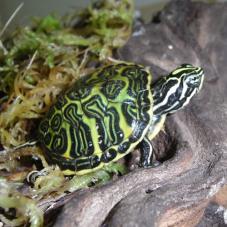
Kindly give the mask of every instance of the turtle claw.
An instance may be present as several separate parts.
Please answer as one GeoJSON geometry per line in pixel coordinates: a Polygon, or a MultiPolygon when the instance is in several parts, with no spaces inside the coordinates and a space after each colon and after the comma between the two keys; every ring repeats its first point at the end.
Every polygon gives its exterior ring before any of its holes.
{"type": "Polygon", "coordinates": [[[152,161],[152,162],[148,164],[140,163],[137,165],[141,168],[153,168],[157,167],[161,165],[161,162],[160,162],[156,160],[154,161],[152,161]]]}

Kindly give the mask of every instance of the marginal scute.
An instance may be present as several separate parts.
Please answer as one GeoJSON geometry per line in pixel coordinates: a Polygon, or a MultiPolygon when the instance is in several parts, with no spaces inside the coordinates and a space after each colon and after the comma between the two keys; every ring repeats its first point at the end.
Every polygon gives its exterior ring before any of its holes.
{"type": "Polygon", "coordinates": [[[100,163],[100,159],[97,155],[93,155],[92,157],[91,155],[90,161],[92,169],[93,168],[97,167],[100,163]]]}
{"type": "Polygon", "coordinates": [[[42,121],[39,126],[39,131],[42,135],[46,134],[44,133],[47,132],[49,127],[49,123],[48,119],[46,119],[42,121]]]}
{"type": "Polygon", "coordinates": [[[78,80],[66,93],[61,95],[55,104],[51,107],[49,112],[42,121],[39,128],[40,141],[46,152],[49,157],[64,170],[69,170],[79,174],[87,173],[119,159],[131,151],[143,138],[148,129],[152,116],[152,96],[150,88],[151,86],[151,74],[146,71],[144,67],[130,63],[119,63],[121,64],[110,65],[97,70],[93,73],[78,80]]]}
{"type": "Polygon", "coordinates": [[[101,157],[101,161],[105,163],[108,163],[114,159],[117,155],[117,151],[115,149],[111,148],[108,150],[104,151],[101,157]]]}
{"type": "Polygon", "coordinates": [[[44,142],[47,147],[50,143],[51,141],[51,133],[48,132],[48,134],[47,132],[43,139],[44,142]]]}
{"type": "Polygon", "coordinates": [[[128,148],[129,150],[130,145],[129,141],[125,141],[127,142],[123,142],[120,146],[119,144],[118,151],[120,154],[125,154],[123,153],[127,152],[128,148]]]}

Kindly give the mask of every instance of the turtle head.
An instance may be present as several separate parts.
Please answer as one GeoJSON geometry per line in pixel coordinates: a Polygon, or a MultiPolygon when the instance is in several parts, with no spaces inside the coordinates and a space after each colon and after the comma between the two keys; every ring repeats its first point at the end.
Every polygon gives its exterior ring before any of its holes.
{"type": "Polygon", "coordinates": [[[199,67],[195,67],[189,64],[184,64],[177,68],[168,75],[164,77],[158,81],[153,86],[154,111],[154,114],[157,115],[169,114],[173,113],[187,105],[192,97],[197,93],[198,93],[202,86],[204,78],[204,74],[203,69],[199,67]]]}

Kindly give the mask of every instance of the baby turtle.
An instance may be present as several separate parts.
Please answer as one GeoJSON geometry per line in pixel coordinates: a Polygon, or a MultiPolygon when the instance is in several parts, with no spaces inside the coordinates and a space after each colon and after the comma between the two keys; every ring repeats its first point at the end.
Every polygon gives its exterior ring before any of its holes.
{"type": "Polygon", "coordinates": [[[50,160],[55,163],[63,170],[65,175],[83,175],[101,168],[120,159],[130,152],[140,143],[142,153],[141,164],[144,168],[152,165],[152,146],[151,141],[158,133],[162,128],[167,115],[173,113],[187,105],[192,97],[201,89],[203,83],[204,75],[202,68],[193,66],[189,64],[185,64],[176,69],[168,75],[159,79],[156,83],[152,84],[152,75],[144,66],[125,62],[107,66],[97,70],[91,74],[78,80],[67,92],[60,96],[40,123],[38,131],[38,140],[50,160]]]}

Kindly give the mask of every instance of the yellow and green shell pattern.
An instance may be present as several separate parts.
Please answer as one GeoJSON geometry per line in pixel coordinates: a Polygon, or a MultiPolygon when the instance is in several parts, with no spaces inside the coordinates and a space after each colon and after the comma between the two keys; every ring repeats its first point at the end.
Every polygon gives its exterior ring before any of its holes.
{"type": "Polygon", "coordinates": [[[127,63],[118,63],[120,64],[110,65],[97,70],[92,74],[82,78],[75,83],[65,94],[60,96],[57,101],[51,108],[40,124],[39,129],[39,140],[47,155],[53,162],[59,165],[65,174],[85,174],[100,168],[109,163],[117,160],[129,153],[143,138],[147,131],[152,119],[152,109],[151,76],[150,72],[143,67],[139,65],[127,63]]]}

